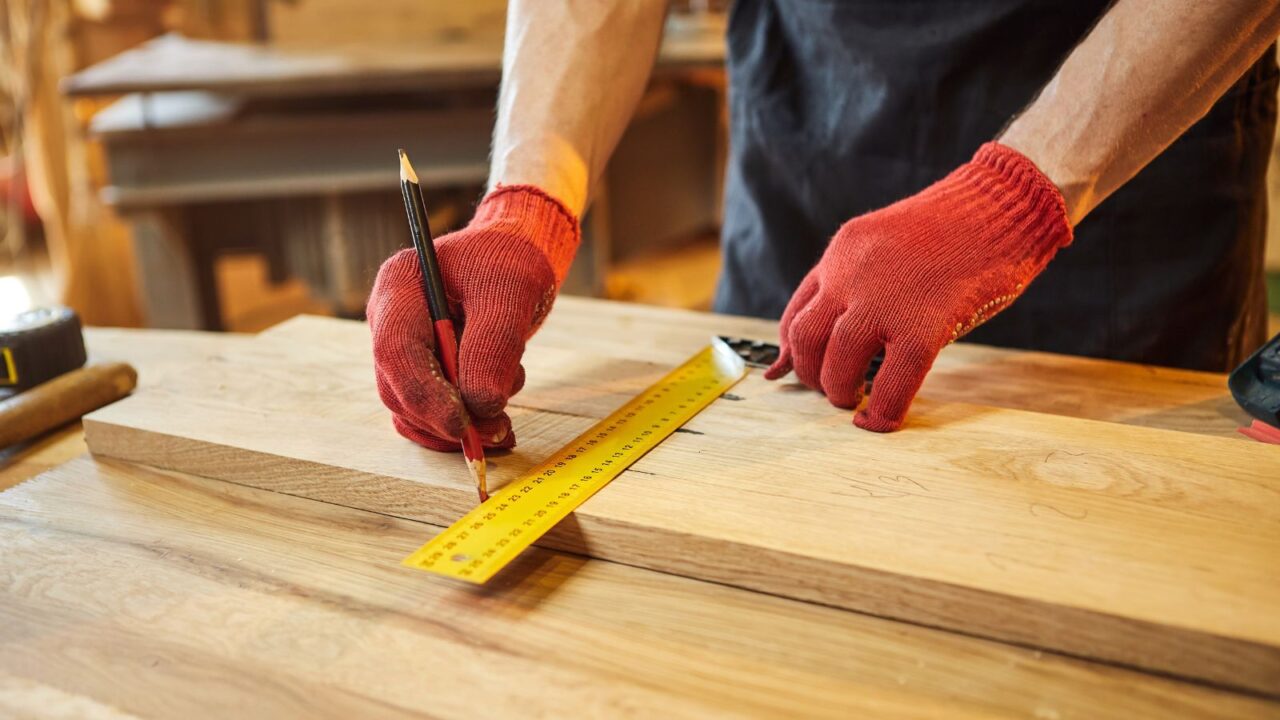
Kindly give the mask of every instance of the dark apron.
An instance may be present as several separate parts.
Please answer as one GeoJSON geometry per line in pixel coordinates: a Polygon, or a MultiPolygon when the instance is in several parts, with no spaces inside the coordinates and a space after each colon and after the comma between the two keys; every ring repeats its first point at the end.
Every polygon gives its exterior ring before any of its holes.
{"type": "MultiPolygon", "coordinates": [[[[944,2],[933,0],[736,0],[728,32],[731,129],[723,235],[725,262],[715,304],[718,311],[776,318],[842,222],[919,191],[965,161],[1029,102],[1109,5],[1109,0],[1031,0],[944,2]]],[[[1075,239],[1012,307],[966,337],[973,342],[1218,371],[1228,369],[1265,340],[1266,314],[1262,265],[1266,218],[1265,175],[1276,122],[1277,71],[1273,46],[1196,125],[1076,227],[1075,239]]]]}

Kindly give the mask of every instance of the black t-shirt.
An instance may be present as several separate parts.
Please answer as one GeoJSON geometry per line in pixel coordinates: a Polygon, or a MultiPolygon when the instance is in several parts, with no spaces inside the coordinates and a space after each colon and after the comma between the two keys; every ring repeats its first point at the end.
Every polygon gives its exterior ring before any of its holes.
{"type": "MultiPolygon", "coordinates": [[[[776,318],[835,230],[846,220],[915,193],[964,162],[1026,106],[1110,4],[1105,0],[939,2],[935,0],[737,0],[732,8],[728,37],[731,129],[723,235],[725,264],[715,302],[718,311],[776,318]]],[[[1262,263],[1266,210],[1265,175],[1276,122],[1277,71],[1273,46],[1197,124],[1079,225],[1075,238],[1015,304],[966,338],[975,342],[1212,370],[1226,370],[1264,341],[1266,321],[1262,263]]]]}

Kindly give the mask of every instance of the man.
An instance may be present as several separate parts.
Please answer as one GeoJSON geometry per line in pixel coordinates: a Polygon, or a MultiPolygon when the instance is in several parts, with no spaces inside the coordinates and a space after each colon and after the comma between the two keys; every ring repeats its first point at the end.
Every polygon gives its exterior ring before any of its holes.
{"type": "MultiPolygon", "coordinates": [[[[886,357],[857,426],[874,431],[897,430],[938,351],[955,339],[1223,371],[1265,339],[1261,267],[1265,171],[1276,119],[1277,72],[1273,42],[1280,30],[1280,2],[1257,0],[1118,0],[987,0],[973,3],[807,0],[737,0],[728,31],[731,135],[723,233],[725,264],[715,306],[719,311],[781,318],[782,356],[766,375],[775,379],[789,372],[842,408],[859,407],[867,364],[882,349],[886,357]]],[[[428,447],[453,451],[469,414],[492,447],[515,444],[504,404],[524,383],[519,356],[551,305],[578,243],[578,218],[644,87],[659,43],[664,1],[555,2],[511,1],[489,192],[469,226],[437,242],[446,285],[465,322],[460,349],[460,395],[443,380],[429,349],[431,334],[410,250],[391,257],[380,271],[368,308],[380,392],[402,434],[428,447]]]]}

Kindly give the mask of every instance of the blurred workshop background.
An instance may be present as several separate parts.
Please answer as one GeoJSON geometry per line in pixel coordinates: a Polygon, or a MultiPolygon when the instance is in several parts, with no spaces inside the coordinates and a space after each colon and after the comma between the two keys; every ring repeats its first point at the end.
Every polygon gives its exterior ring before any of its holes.
{"type": "MultiPolygon", "coordinates": [[[[0,315],[55,301],[71,305],[90,324],[256,331],[302,312],[358,317],[380,260],[409,241],[397,185],[396,147],[408,148],[428,191],[433,228],[439,233],[463,225],[483,190],[504,30],[505,0],[2,0],[3,75],[0,79],[0,315]]],[[[675,1],[654,78],[584,221],[584,242],[565,292],[707,310],[718,272],[721,175],[726,142],[723,32],[728,0],[675,1]]],[[[1268,260],[1274,334],[1280,327],[1280,180],[1272,162],[1273,205],[1268,260]]]]}

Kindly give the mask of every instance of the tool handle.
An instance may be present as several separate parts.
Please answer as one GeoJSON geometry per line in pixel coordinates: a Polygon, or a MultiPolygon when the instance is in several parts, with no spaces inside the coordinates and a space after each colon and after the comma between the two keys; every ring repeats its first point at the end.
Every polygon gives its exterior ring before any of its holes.
{"type": "Polygon", "coordinates": [[[87,366],[63,374],[0,402],[0,449],[31,438],[78,418],[85,414],[128,395],[136,385],[137,374],[134,368],[124,363],[107,363],[87,366]]]}

